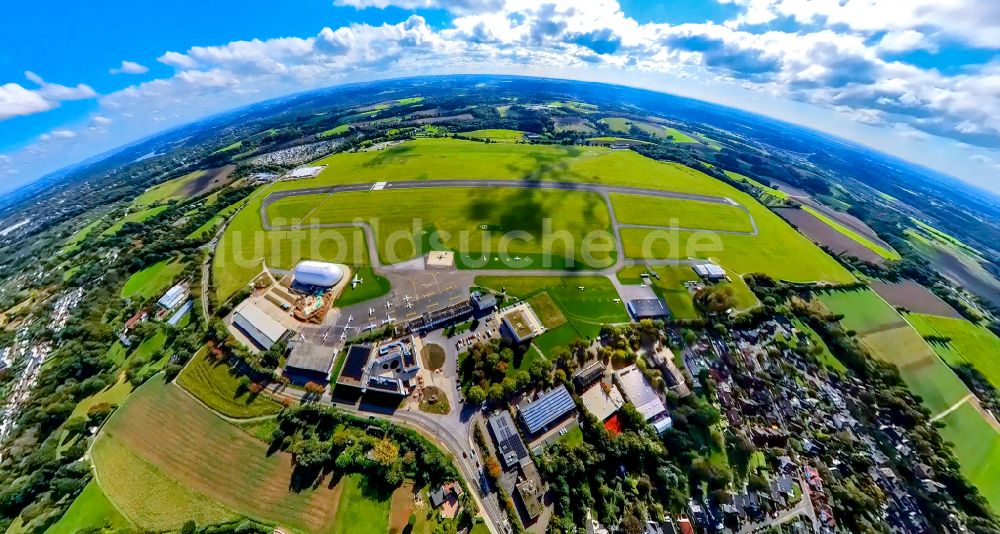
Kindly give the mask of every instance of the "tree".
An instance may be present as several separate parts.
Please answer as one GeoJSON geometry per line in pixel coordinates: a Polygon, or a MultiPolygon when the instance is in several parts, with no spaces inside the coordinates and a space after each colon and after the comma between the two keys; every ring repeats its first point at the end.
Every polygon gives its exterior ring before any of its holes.
{"type": "Polygon", "coordinates": [[[467,400],[473,404],[480,404],[485,401],[486,397],[486,393],[481,386],[477,385],[473,385],[467,389],[465,395],[467,400]]]}

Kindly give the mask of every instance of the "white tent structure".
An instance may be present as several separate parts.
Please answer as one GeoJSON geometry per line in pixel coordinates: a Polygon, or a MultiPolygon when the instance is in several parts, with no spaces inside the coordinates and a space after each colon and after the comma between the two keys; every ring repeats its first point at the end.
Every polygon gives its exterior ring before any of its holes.
{"type": "Polygon", "coordinates": [[[307,286],[330,287],[334,286],[342,280],[345,274],[345,270],[341,265],[324,262],[306,260],[298,263],[295,267],[293,273],[294,281],[299,284],[307,286]]]}

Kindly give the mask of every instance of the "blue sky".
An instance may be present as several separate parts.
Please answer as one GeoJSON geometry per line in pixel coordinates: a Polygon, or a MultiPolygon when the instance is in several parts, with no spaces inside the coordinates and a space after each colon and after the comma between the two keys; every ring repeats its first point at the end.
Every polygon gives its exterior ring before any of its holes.
{"type": "Polygon", "coordinates": [[[96,4],[80,2],[20,3],[8,7],[0,29],[0,190],[10,189],[74,162],[175,125],[241,105],[299,91],[353,81],[435,73],[512,73],[623,83],[744,108],[839,135],[1000,192],[1000,5],[992,0],[825,1],[775,0],[640,1],[497,0],[297,0],[278,3],[259,0],[156,3],[112,0],[96,4]]]}

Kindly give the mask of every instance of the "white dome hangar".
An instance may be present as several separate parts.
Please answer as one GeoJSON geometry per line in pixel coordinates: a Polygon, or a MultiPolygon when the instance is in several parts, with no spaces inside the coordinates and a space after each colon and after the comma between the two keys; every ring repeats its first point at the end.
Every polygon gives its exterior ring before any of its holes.
{"type": "Polygon", "coordinates": [[[345,272],[343,266],[336,264],[324,262],[306,260],[298,263],[295,267],[293,273],[294,281],[299,284],[308,286],[329,287],[334,286],[343,279],[345,272]]]}

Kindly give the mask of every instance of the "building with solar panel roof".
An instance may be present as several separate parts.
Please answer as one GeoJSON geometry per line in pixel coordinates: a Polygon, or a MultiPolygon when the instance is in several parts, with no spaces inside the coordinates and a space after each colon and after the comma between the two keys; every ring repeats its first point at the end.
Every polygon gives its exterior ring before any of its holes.
{"type": "Polygon", "coordinates": [[[545,393],[532,402],[520,408],[519,413],[519,418],[527,434],[534,436],[543,432],[550,428],[553,424],[563,420],[566,416],[574,412],[576,407],[574,400],[564,385],[559,386],[545,393]]]}
{"type": "Polygon", "coordinates": [[[530,462],[529,453],[516,428],[513,419],[507,411],[502,411],[489,419],[487,425],[496,445],[497,456],[505,470],[516,468],[522,462],[530,462]]]}

